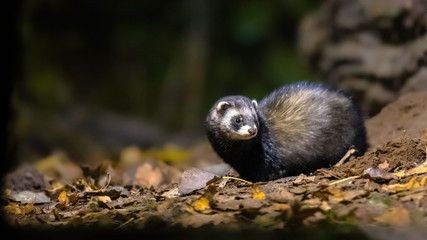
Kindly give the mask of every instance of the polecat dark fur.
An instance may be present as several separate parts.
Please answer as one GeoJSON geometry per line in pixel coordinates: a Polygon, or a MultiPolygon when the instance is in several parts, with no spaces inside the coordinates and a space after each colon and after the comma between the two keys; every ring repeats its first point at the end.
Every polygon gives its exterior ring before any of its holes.
{"type": "Polygon", "coordinates": [[[322,167],[327,167],[334,164],[340,160],[350,148],[356,148],[356,155],[362,155],[367,147],[364,121],[358,108],[352,100],[343,93],[326,88],[318,84],[298,83],[283,87],[273,92],[257,104],[256,100],[251,100],[243,96],[229,96],[219,99],[214,105],[206,118],[205,125],[208,138],[214,149],[221,158],[238,172],[242,178],[252,181],[265,181],[298,174],[311,172],[322,167]]]}

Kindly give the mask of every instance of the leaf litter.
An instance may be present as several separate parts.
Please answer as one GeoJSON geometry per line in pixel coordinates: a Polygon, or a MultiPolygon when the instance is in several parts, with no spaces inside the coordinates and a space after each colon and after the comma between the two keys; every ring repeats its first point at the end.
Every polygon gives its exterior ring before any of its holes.
{"type": "Polygon", "coordinates": [[[35,165],[25,165],[6,175],[3,192],[5,219],[12,225],[19,227],[34,226],[58,228],[62,226],[75,227],[97,226],[118,229],[142,229],[154,226],[191,228],[208,227],[231,229],[289,229],[316,226],[326,223],[343,225],[403,227],[413,225],[427,226],[427,180],[426,145],[427,135],[417,138],[396,138],[374,148],[360,157],[350,157],[338,165],[320,169],[308,175],[293,176],[266,182],[251,183],[242,179],[218,160],[212,161],[223,165],[194,165],[194,159],[202,159],[206,153],[206,145],[183,150],[171,145],[161,148],[144,151],[134,146],[124,149],[117,162],[107,161],[91,166],[80,166],[71,162],[63,153],[47,157],[35,165]],[[68,175],[65,171],[70,165],[73,170],[68,175]]]}
{"type": "MultiPolygon", "coordinates": [[[[154,222],[161,222],[165,226],[199,227],[204,226],[212,226],[228,228],[255,227],[270,229],[300,226],[315,226],[324,222],[345,224],[403,226],[407,226],[413,223],[427,224],[427,171],[425,167],[425,142],[420,139],[412,139],[398,138],[380,146],[358,158],[351,158],[340,166],[321,169],[309,175],[301,175],[268,182],[252,183],[231,175],[222,177],[213,173],[197,168],[192,168],[182,171],[180,178],[160,183],[158,176],[163,174],[159,163],[142,159],[132,162],[137,168],[132,177],[129,172],[116,169],[112,163],[104,163],[94,168],[82,167],[82,175],[70,182],[69,175],[62,180],[59,175],[47,182],[44,188],[19,191],[11,185],[7,185],[3,192],[8,202],[4,209],[11,224],[23,226],[30,224],[37,224],[55,226],[110,226],[120,229],[149,227],[154,222]],[[415,153],[409,157],[403,154],[403,147],[409,148],[406,152],[415,153]],[[401,158],[396,156],[396,152],[401,153],[401,158]],[[126,181],[126,176],[134,181],[126,181]],[[143,181],[143,176],[151,178],[143,181]]],[[[27,166],[25,171],[31,171],[34,176],[46,176],[27,166]]],[[[56,164],[70,163],[56,160],[56,164]]],[[[32,181],[39,186],[41,181],[32,181]]],[[[49,169],[56,169],[52,164],[49,169]]]]}

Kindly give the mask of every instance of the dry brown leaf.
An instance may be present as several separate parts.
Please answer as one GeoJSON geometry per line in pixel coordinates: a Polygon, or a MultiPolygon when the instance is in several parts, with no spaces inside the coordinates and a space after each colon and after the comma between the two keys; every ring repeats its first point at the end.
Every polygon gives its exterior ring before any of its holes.
{"type": "Polygon", "coordinates": [[[405,208],[401,207],[392,207],[390,211],[378,217],[374,218],[376,221],[384,223],[388,223],[392,225],[399,226],[405,226],[409,224],[410,222],[410,218],[409,213],[405,208]]]}
{"type": "Polygon", "coordinates": [[[160,169],[156,167],[149,163],[144,163],[138,167],[135,175],[135,179],[133,183],[133,184],[149,188],[152,186],[156,188],[160,186],[160,185],[163,181],[163,175],[160,169]]]}
{"type": "Polygon", "coordinates": [[[331,210],[331,208],[327,201],[322,201],[322,203],[320,207],[323,211],[327,211],[331,210]]]}
{"type": "Polygon", "coordinates": [[[387,182],[393,179],[397,178],[398,177],[394,175],[387,172],[383,169],[370,167],[370,168],[364,170],[363,173],[363,177],[368,178],[376,182],[387,182]]]}
{"type": "Polygon", "coordinates": [[[211,224],[215,225],[222,224],[228,224],[228,225],[234,221],[235,221],[234,213],[232,212],[225,213],[221,214],[201,214],[196,212],[191,214],[183,216],[179,221],[182,226],[185,227],[191,227],[196,228],[211,224]]]}
{"type": "Polygon", "coordinates": [[[178,192],[183,195],[188,194],[194,191],[205,187],[207,182],[208,182],[213,179],[216,175],[212,173],[204,171],[200,169],[196,168],[191,168],[191,169],[184,171],[179,181],[178,186],[178,192]]]}
{"type": "Polygon", "coordinates": [[[313,199],[308,199],[303,201],[304,206],[308,208],[316,208],[321,206],[322,202],[319,198],[311,198],[313,199]]]}
{"type": "Polygon", "coordinates": [[[120,158],[120,165],[125,166],[127,166],[140,163],[143,161],[141,150],[136,146],[130,146],[125,148],[121,151],[120,158]]]}
{"type": "Polygon", "coordinates": [[[276,211],[283,211],[287,210],[291,208],[290,204],[278,203],[274,203],[273,206],[276,211]]]}
{"type": "Polygon", "coordinates": [[[383,170],[388,168],[389,166],[388,162],[387,161],[386,159],[384,162],[378,165],[378,168],[383,170]]]}
{"type": "Polygon", "coordinates": [[[287,190],[288,189],[283,188],[278,192],[273,192],[268,195],[268,198],[273,201],[286,203],[295,200],[295,195],[287,190]]]}
{"type": "Polygon", "coordinates": [[[306,176],[305,174],[301,174],[296,178],[298,179],[295,179],[293,183],[296,184],[306,183],[313,182],[315,181],[315,177],[317,176],[306,176]]]}
{"type": "Polygon", "coordinates": [[[355,190],[341,191],[340,189],[336,188],[331,188],[327,190],[333,195],[329,196],[330,203],[337,203],[341,202],[350,201],[359,196],[366,194],[366,190],[355,190]]]}

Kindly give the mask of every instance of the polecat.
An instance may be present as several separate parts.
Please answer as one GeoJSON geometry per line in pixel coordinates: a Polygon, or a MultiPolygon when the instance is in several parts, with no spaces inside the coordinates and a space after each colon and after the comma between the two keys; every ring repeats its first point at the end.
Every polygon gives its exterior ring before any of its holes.
{"type": "Polygon", "coordinates": [[[341,92],[332,90],[318,84],[298,83],[283,87],[271,93],[257,104],[257,101],[243,96],[229,96],[219,99],[214,105],[206,118],[205,125],[208,138],[212,146],[219,156],[236,170],[242,178],[252,181],[265,181],[298,174],[311,172],[322,167],[327,167],[339,161],[351,147],[357,150],[357,155],[362,155],[367,149],[365,125],[359,109],[351,99],[341,92]]]}

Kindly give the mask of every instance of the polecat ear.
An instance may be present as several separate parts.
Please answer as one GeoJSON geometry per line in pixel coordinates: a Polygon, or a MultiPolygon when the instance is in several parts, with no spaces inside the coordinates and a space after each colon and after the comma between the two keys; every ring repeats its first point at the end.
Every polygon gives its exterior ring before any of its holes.
{"type": "Polygon", "coordinates": [[[252,103],[256,110],[258,109],[258,104],[256,100],[254,99],[253,98],[252,103]]]}
{"type": "Polygon", "coordinates": [[[223,114],[231,105],[230,103],[225,101],[220,101],[222,102],[219,102],[216,108],[216,109],[219,114],[223,114]]]}

